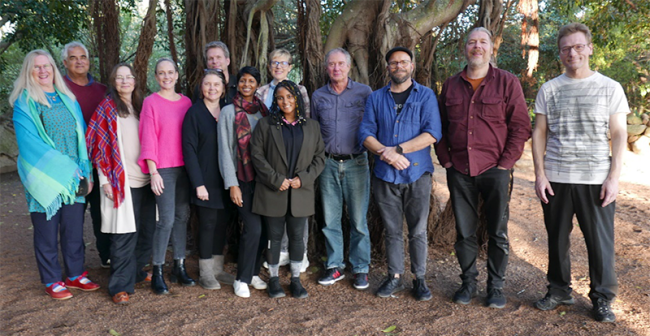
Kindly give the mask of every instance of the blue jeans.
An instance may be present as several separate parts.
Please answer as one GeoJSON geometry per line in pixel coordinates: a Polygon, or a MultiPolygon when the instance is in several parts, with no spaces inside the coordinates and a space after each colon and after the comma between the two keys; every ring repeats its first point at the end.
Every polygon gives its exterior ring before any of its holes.
{"type": "Polygon", "coordinates": [[[350,217],[350,237],[349,260],[353,269],[353,273],[368,273],[370,260],[370,238],[367,223],[367,216],[370,188],[370,180],[367,153],[358,157],[344,161],[338,161],[331,158],[327,158],[324,169],[319,178],[325,225],[322,230],[326,240],[326,248],[328,259],[326,263],[326,268],[345,268],[344,257],[344,244],[341,221],[344,201],[350,217]]]}

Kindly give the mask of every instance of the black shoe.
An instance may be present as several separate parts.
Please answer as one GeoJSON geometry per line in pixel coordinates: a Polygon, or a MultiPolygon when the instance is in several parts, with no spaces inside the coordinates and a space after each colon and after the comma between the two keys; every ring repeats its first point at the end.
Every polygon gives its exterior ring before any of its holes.
{"type": "Polygon", "coordinates": [[[563,297],[552,295],[548,292],[545,297],[536,302],[535,302],[534,306],[542,311],[546,311],[556,309],[558,305],[573,305],[575,302],[572,296],[563,297]]]}
{"type": "Polygon", "coordinates": [[[196,284],[194,280],[188,276],[185,267],[184,263],[184,259],[177,259],[179,260],[174,260],[174,264],[172,272],[170,279],[172,283],[179,283],[184,286],[193,286],[196,284]]]}
{"type": "Polygon", "coordinates": [[[456,291],[453,298],[453,302],[460,304],[466,305],[471,303],[472,298],[476,297],[478,295],[478,291],[475,283],[463,283],[460,289],[456,291]]]}
{"type": "Polygon", "coordinates": [[[389,275],[379,288],[376,294],[379,297],[385,298],[389,297],[395,293],[404,290],[404,287],[401,281],[401,278],[394,277],[389,275]]]}
{"type": "Polygon", "coordinates": [[[368,277],[367,273],[359,273],[355,275],[355,279],[353,285],[354,288],[358,290],[364,290],[368,288],[369,286],[368,277]]]}
{"type": "Polygon", "coordinates": [[[416,300],[421,301],[427,301],[431,299],[432,295],[424,279],[416,279],[414,280],[413,281],[413,286],[412,293],[416,299],[416,300]]]}
{"type": "Polygon", "coordinates": [[[290,290],[292,294],[293,297],[300,299],[309,297],[307,292],[302,285],[299,277],[292,277],[291,280],[290,286],[290,290]]]}
{"type": "Polygon", "coordinates": [[[603,298],[599,298],[593,305],[593,312],[595,320],[599,322],[613,323],[616,319],[615,314],[611,311],[610,301],[603,298]]]}
{"type": "Polygon", "coordinates": [[[327,269],[325,275],[318,280],[318,283],[322,285],[327,286],[331,285],[338,281],[339,281],[345,278],[345,276],[342,270],[338,268],[330,268],[332,269],[327,269]]]}
{"type": "Polygon", "coordinates": [[[269,280],[267,288],[267,292],[271,298],[278,298],[285,297],[286,295],[279,282],[279,277],[271,277],[269,280]]]}
{"type": "Polygon", "coordinates": [[[151,285],[152,289],[155,294],[169,294],[168,288],[164,280],[163,273],[163,265],[154,265],[153,267],[152,280],[151,285]]]}
{"type": "Polygon", "coordinates": [[[488,294],[486,302],[486,305],[490,308],[495,308],[500,309],[505,307],[506,303],[506,299],[500,288],[493,288],[488,290],[488,294]]]}

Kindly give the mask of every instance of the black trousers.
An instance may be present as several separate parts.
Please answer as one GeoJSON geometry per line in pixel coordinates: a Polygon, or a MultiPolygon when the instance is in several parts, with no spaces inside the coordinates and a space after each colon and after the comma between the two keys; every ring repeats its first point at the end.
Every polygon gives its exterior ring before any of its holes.
{"type": "Polygon", "coordinates": [[[252,213],[252,207],[255,185],[255,181],[247,182],[239,181],[239,186],[242,192],[243,206],[237,208],[240,216],[243,222],[243,228],[240,236],[238,260],[237,280],[250,284],[253,276],[258,275],[262,262],[262,254],[264,250],[266,241],[266,236],[262,221],[262,216],[252,213]]]}
{"type": "Polygon", "coordinates": [[[282,239],[285,229],[285,221],[289,245],[290,262],[302,262],[305,249],[304,241],[303,241],[306,222],[307,217],[294,217],[287,213],[287,215],[282,217],[264,217],[266,221],[269,241],[269,248],[267,252],[267,260],[270,265],[274,265],[279,264],[279,258],[281,250],[281,245],[282,239]]]}
{"type": "Polygon", "coordinates": [[[484,199],[483,210],[485,215],[489,237],[488,248],[488,288],[503,288],[509,253],[509,245],[507,233],[507,225],[509,217],[509,210],[510,190],[514,171],[499,169],[495,167],[477,176],[472,177],[459,172],[452,168],[447,169],[447,179],[450,192],[450,199],[456,222],[457,239],[455,245],[456,254],[462,271],[461,278],[464,283],[475,283],[478,275],[476,264],[479,248],[476,235],[479,217],[478,211],[479,195],[484,199]]]}
{"type": "Polygon", "coordinates": [[[96,241],[96,248],[102,263],[106,263],[110,256],[110,251],[111,239],[109,234],[101,232],[101,216],[100,193],[101,186],[99,184],[99,180],[97,170],[93,167],[93,180],[95,184],[90,194],[86,196],[86,202],[85,204],[86,208],[90,207],[90,213],[92,221],[94,234],[96,241]]]}
{"type": "Polygon", "coordinates": [[[223,255],[223,251],[227,241],[226,232],[230,219],[230,209],[216,209],[200,206],[196,206],[197,213],[199,221],[199,230],[200,234],[199,241],[199,255],[200,259],[208,259],[212,258],[212,255],[223,255]]]}
{"type": "Polygon", "coordinates": [[[549,259],[547,278],[549,282],[548,289],[551,295],[566,296],[571,293],[570,235],[573,228],[572,218],[575,214],[584,237],[588,253],[589,263],[589,273],[591,281],[589,297],[594,301],[601,297],[611,301],[618,292],[618,286],[615,270],[614,235],[614,225],[615,201],[602,208],[600,197],[601,185],[588,185],[556,183],[550,182],[555,196],[548,195],[549,204],[542,203],[545,223],[548,235],[549,259]]]}
{"type": "Polygon", "coordinates": [[[147,274],[142,269],[151,259],[153,234],[156,224],[155,201],[155,197],[149,184],[141,188],[131,188],[136,226],[136,232],[121,234],[108,234],[111,242],[110,246],[111,274],[109,279],[108,288],[109,294],[112,296],[120,292],[134,293],[134,286],[136,282],[144,280],[147,274]]]}

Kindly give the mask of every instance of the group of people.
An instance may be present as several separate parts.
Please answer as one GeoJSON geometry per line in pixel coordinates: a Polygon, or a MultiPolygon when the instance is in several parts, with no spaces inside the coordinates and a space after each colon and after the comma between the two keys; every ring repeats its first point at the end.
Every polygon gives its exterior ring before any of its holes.
{"type": "MultiPolygon", "coordinates": [[[[330,80],[309,97],[305,88],[287,79],[292,67],[292,54],[281,48],[270,53],[272,82],[262,87],[260,70],[246,65],[235,75],[229,74],[230,54],[223,42],[207,43],[204,54],[207,68],[194,91],[194,101],[175,91],[180,72],[174,60],[161,58],[153,69],[160,89],[144,99],[131,66],[122,62],[113,68],[105,88],[88,74],[89,56],[85,47],[76,41],[65,46],[62,55],[67,74],[63,78],[50,54],[39,49],[28,53],[10,98],[20,153],[18,166],[34,228],[34,246],[41,279],[52,299],[72,298],[69,287],[89,291],[98,289],[84,270],[83,216],[88,201],[101,262],[112,270],[107,289],[115,304],[127,303],[136,282],[149,281],[155,294],[169,294],[163,270],[169,240],[174,250],[170,281],[187,287],[197,284],[185,271],[185,245],[190,203],[194,205],[199,222],[199,284],[206,289],[219,289],[222,283],[232,285],[237,297],[250,297],[249,285],[275,298],[286,296],[279,277],[279,266],[290,264],[290,294],[297,299],[309,296],[299,277],[307,266],[308,217],[314,214],[317,182],[324,216],[322,225],[327,255],[319,285],[329,286],[345,278],[344,240],[341,222],[345,205],[350,221],[349,256],[354,289],[367,290],[371,247],[366,217],[371,189],[384,225],[388,273],[375,294],[386,298],[404,289],[403,220],[407,226],[413,297],[423,302],[433,297],[426,283],[427,229],[433,168],[431,145],[446,171],[457,235],[455,247],[463,283],[453,296],[454,303],[469,304],[477,294],[477,232],[480,198],[489,236],[487,271],[487,307],[505,308],[504,287],[509,251],[507,228],[514,167],[531,135],[531,121],[518,77],[492,65],[493,43],[489,29],[475,28],[468,35],[463,52],[468,64],[461,72],[446,80],[439,96],[412,78],[415,68],[414,53],[406,47],[395,47],[385,54],[389,84],[377,90],[349,78],[352,56],[341,47],[327,52],[324,65],[330,80]],[[226,230],[236,208],[242,222],[236,276],[223,271],[226,230]],[[65,265],[65,282],[57,259],[59,234],[65,265]],[[259,275],[263,258],[269,273],[268,284],[259,275]],[[369,154],[375,157],[372,175],[369,166],[369,154]],[[151,260],[152,274],[142,270],[151,260]]],[[[532,133],[537,195],[541,201],[549,239],[548,294],[534,305],[544,311],[572,304],[569,250],[572,215],[576,214],[586,240],[590,261],[591,297],[597,321],[614,322],[611,303],[618,289],[614,268],[613,219],[625,137],[625,115],[630,112],[621,85],[589,68],[589,56],[594,52],[588,27],[575,23],[564,26],[557,35],[558,49],[566,73],[542,85],[535,104],[535,129],[532,133]]]]}

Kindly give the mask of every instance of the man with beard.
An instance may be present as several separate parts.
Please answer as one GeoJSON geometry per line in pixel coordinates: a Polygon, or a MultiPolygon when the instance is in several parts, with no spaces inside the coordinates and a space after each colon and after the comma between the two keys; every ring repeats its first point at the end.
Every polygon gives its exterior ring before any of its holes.
{"type": "Polygon", "coordinates": [[[450,193],[450,200],[456,221],[457,239],[455,245],[456,254],[462,271],[462,287],[454,294],[453,301],[460,304],[469,304],[477,292],[477,270],[476,263],[479,247],[477,243],[478,212],[479,196],[483,199],[483,213],[487,223],[488,241],[488,259],[487,306],[493,308],[504,308],[506,303],[503,289],[509,251],[507,231],[508,211],[514,164],[521,156],[526,140],[530,137],[531,125],[522,89],[517,77],[506,71],[494,67],[489,63],[493,52],[492,32],[480,26],[470,32],[465,44],[465,56],[468,64],[463,71],[445,81],[440,96],[443,136],[435,148],[441,165],[447,169],[447,180],[450,193]]]}
{"type": "Polygon", "coordinates": [[[432,90],[417,83],[411,77],[415,67],[412,51],[403,47],[395,47],[388,52],[385,57],[391,82],[385,87],[373,92],[367,99],[364,116],[358,132],[359,141],[375,156],[375,160],[371,185],[385,229],[385,243],[389,274],[377,292],[378,297],[388,297],[404,288],[401,279],[404,271],[403,222],[405,216],[408,228],[409,248],[411,263],[411,271],[414,276],[412,293],[417,300],[423,301],[430,300],[432,296],[425,281],[427,250],[427,221],[430,208],[429,203],[432,184],[432,173],[434,169],[430,153],[431,145],[441,138],[441,125],[436,96],[432,90]]]}

